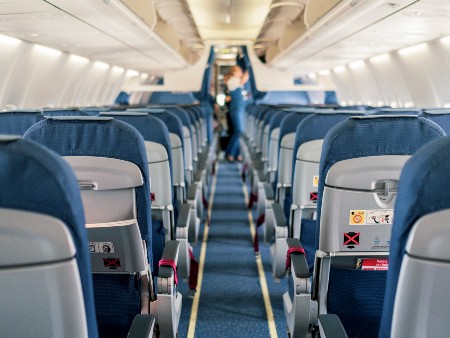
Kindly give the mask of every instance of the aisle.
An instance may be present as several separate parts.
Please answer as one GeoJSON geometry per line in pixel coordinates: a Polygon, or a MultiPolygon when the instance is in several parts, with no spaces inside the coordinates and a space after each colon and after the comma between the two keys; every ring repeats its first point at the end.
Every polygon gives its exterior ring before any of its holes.
{"type": "Polygon", "coordinates": [[[270,337],[264,302],[262,295],[248,221],[248,215],[245,204],[239,172],[236,164],[221,163],[219,168],[209,231],[204,269],[203,281],[200,293],[198,312],[195,330],[195,337],[270,337]]]}

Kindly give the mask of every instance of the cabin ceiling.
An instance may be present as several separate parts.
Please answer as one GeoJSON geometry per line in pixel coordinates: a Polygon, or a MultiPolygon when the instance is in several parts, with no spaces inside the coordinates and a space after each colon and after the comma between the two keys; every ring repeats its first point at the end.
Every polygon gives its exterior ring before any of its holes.
{"type": "Polygon", "coordinates": [[[258,34],[269,11],[272,0],[187,0],[194,19],[203,40],[215,41],[224,43],[245,40],[254,41],[258,34]]]}
{"type": "Polygon", "coordinates": [[[160,74],[165,70],[183,68],[186,64],[186,60],[158,36],[146,25],[139,24],[125,5],[117,1],[87,0],[0,0],[0,33],[25,41],[39,44],[96,60],[130,69],[156,74],[160,74]]]}
{"type": "Polygon", "coordinates": [[[268,66],[284,70],[289,70],[299,75],[331,68],[450,35],[450,1],[442,0],[237,0],[0,0],[0,33],[33,43],[39,44],[107,63],[152,74],[160,75],[167,71],[184,68],[195,62],[206,45],[211,43],[226,51],[228,46],[235,46],[242,43],[253,43],[256,54],[264,58],[268,66]]]}
{"type": "MultiPolygon", "coordinates": [[[[450,35],[450,0],[421,0],[417,1],[379,1],[379,7],[374,9],[365,16],[361,15],[360,22],[356,21],[347,27],[339,24],[339,19],[334,20],[335,33],[342,29],[342,36],[336,35],[337,39],[329,31],[326,38],[314,45],[307,38],[293,44],[288,52],[282,53],[274,57],[270,65],[277,68],[290,70],[299,75],[305,74],[348,64],[418,44],[435,40],[450,35]],[[381,9],[395,3],[399,4],[398,7],[388,8],[381,9]],[[385,14],[377,18],[375,13],[379,10],[385,14]]],[[[356,11],[358,7],[363,1],[352,9],[356,11]]],[[[321,35],[317,35],[315,39],[320,39],[321,35]]]]}

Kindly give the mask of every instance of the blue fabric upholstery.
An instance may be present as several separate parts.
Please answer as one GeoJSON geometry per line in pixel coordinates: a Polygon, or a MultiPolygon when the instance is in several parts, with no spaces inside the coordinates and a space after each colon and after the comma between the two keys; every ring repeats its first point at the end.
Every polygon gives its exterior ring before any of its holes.
{"type": "Polygon", "coordinates": [[[75,108],[73,109],[44,109],[43,108],[42,113],[45,117],[58,116],[88,116],[90,115],[86,112],[75,108]]]}
{"type": "Polygon", "coordinates": [[[177,93],[167,92],[162,91],[164,92],[154,92],[150,98],[148,103],[151,104],[191,104],[197,101],[194,97],[192,93],[177,93]]]}
{"type": "Polygon", "coordinates": [[[373,115],[420,115],[418,114],[422,111],[419,109],[399,109],[389,108],[385,108],[375,112],[373,115]]]}
{"type": "Polygon", "coordinates": [[[445,137],[430,143],[419,150],[406,164],[401,174],[395,210],[396,210],[392,233],[389,260],[389,267],[382,319],[380,330],[380,337],[390,337],[394,302],[400,270],[408,237],[413,226],[418,219],[427,214],[441,210],[450,208],[450,137],[445,137]]]}
{"type": "Polygon", "coordinates": [[[40,111],[19,111],[0,112],[0,134],[7,134],[22,135],[34,124],[44,119],[44,118],[40,111]]]}
{"type": "MultiPolygon", "coordinates": [[[[288,115],[284,115],[279,125],[280,130],[279,132],[278,153],[278,157],[280,153],[281,142],[284,136],[290,133],[294,133],[297,127],[302,120],[312,114],[314,110],[309,108],[302,108],[304,109],[299,109],[295,111],[288,110],[289,114],[288,115]]],[[[275,178],[273,184],[274,188],[276,188],[278,181],[278,169],[275,174],[275,178]]],[[[287,220],[289,217],[289,212],[288,210],[286,214],[286,206],[285,209],[285,213],[287,220]]],[[[290,202],[289,204],[289,208],[290,210],[290,202]]],[[[289,196],[290,194],[285,195],[289,196]]]]}
{"type": "Polygon", "coordinates": [[[136,188],[137,218],[142,238],[147,241],[149,258],[155,268],[161,256],[164,245],[164,232],[162,228],[152,228],[150,216],[151,212],[148,165],[144,140],[138,131],[127,123],[108,118],[85,117],[81,119],[48,119],[40,122],[28,130],[24,137],[43,144],[63,156],[89,156],[108,157],[128,161],[137,165],[141,171],[144,182],[143,186],[136,188]]]}
{"type": "MultiPolygon", "coordinates": [[[[392,155],[411,155],[427,143],[445,135],[442,129],[433,122],[423,118],[407,116],[372,116],[362,117],[351,117],[335,126],[327,133],[323,144],[319,170],[319,195],[317,213],[316,234],[316,249],[319,245],[320,225],[323,193],[328,170],[336,163],[347,159],[371,156],[392,155]]],[[[328,309],[343,318],[344,327],[351,337],[369,337],[374,335],[378,332],[381,315],[381,301],[385,286],[385,274],[372,271],[366,274],[367,271],[353,270],[339,270],[331,269],[328,299],[334,305],[328,309]],[[350,292],[353,298],[357,296],[358,300],[351,298],[346,294],[342,294],[343,290],[350,292]],[[378,303],[371,298],[376,296],[378,303]],[[348,276],[348,282],[344,282],[348,276]],[[332,288],[336,290],[335,294],[332,288]]]]}
{"type": "Polygon", "coordinates": [[[418,115],[424,117],[436,123],[448,134],[450,133],[450,109],[444,109],[440,110],[427,110],[418,115]]]}
{"type": "Polygon", "coordinates": [[[269,122],[268,120],[269,126],[269,136],[274,129],[279,128],[283,119],[289,115],[294,113],[286,110],[274,110],[272,114],[269,115],[269,122]]]}
{"type": "Polygon", "coordinates": [[[331,166],[338,162],[346,159],[371,156],[390,155],[412,155],[426,143],[446,135],[438,125],[433,122],[421,117],[397,116],[387,117],[383,116],[377,117],[372,115],[367,117],[357,118],[351,117],[332,128],[327,134],[324,140],[321,157],[319,171],[318,203],[317,212],[316,247],[318,247],[322,198],[326,175],[331,166]]]}
{"type": "Polygon", "coordinates": [[[191,131],[192,125],[189,115],[183,108],[177,107],[169,107],[165,109],[169,110],[168,111],[176,115],[181,121],[183,126],[188,128],[192,136],[192,129],[191,131]]]}
{"type": "Polygon", "coordinates": [[[136,115],[131,115],[126,112],[107,112],[99,114],[102,116],[111,117],[116,119],[127,123],[136,128],[143,137],[145,141],[155,142],[164,146],[168,155],[171,174],[172,172],[171,145],[170,143],[169,131],[164,122],[157,118],[149,115],[146,113],[136,113],[136,115]]]}
{"type": "MultiPolygon", "coordinates": [[[[143,186],[136,189],[137,219],[142,239],[146,241],[149,261],[154,275],[157,273],[158,263],[161,258],[165,243],[163,227],[152,227],[151,218],[151,207],[148,166],[144,140],[140,133],[133,127],[127,123],[106,117],[83,117],[81,118],[53,118],[42,121],[29,129],[24,137],[40,142],[63,156],[93,156],[115,158],[136,164],[140,169],[144,182],[143,186]]],[[[98,305],[96,313],[100,329],[117,326],[117,317],[110,312],[119,309],[129,309],[122,313],[123,317],[121,323],[123,325],[121,331],[125,332],[129,330],[128,324],[132,322],[132,317],[141,312],[138,311],[132,315],[128,310],[133,307],[140,293],[137,288],[130,288],[126,281],[122,281],[122,276],[110,275],[95,279],[95,293],[98,300],[103,294],[112,293],[111,285],[122,289],[113,291],[123,296],[106,300],[98,305]],[[104,303],[108,306],[103,307],[104,303]]],[[[109,337],[108,332],[100,331],[101,337],[109,337]]]]}
{"type": "Polygon", "coordinates": [[[86,312],[89,337],[94,338],[98,336],[94,305],[94,301],[88,243],[85,225],[84,213],[76,178],[70,166],[55,153],[31,141],[19,139],[14,141],[0,143],[0,207],[4,208],[18,209],[50,215],[63,221],[67,226],[73,238],[77,252],[76,257],[80,275],[86,312]]]}
{"type": "MultiPolygon", "coordinates": [[[[305,118],[297,127],[296,132],[296,136],[293,151],[293,162],[292,173],[294,173],[295,165],[296,158],[298,149],[302,144],[310,141],[324,139],[329,130],[336,125],[336,124],[345,120],[349,117],[352,116],[363,114],[357,111],[351,112],[321,113],[319,112],[305,118]]],[[[293,178],[291,183],[293,184],[293,178]]]]}
{"type": "Polygon", "coordinates": [[[257,102],[260,104],[288,104],[305,105],[311,103],[307,92],[301,91],[269,91],[257,102]]]}
{"type": "Polygon", "coordinates": [[[157,118],[163,122],[166,126],[169,132],[176,134],[180,138],[182,143],[182,147],[184,148],[183,128],[183,124],[180,118],[175,114],[168,110],[164,109],[156,109],[143,108],[139,109],[131,109],[128,111],[138,111],[147,113],[151,116],[157,118]]]}
{"type": "Polygon", "coordinates": [[[117,275],[93,274],[95,293],[95,302],[97,310],[97,315],[98,327],[100,334],[100,338],[122,338],[127,337],[129,329],[135,316],[140,313],[139,283],[135,275],[117,275]]]}
{"type": "Polygon", "coordinates": [[[386,277],[387,271],[371,271],[331,268],[329,277],[327,307],[327,312],[331,314],[337,314],[342,323],[348,336],[352,338],[358,337],[363,338],[376,338],[378,333],[381,314],[383,306],[383,298],[385,290],[386,277]]]}

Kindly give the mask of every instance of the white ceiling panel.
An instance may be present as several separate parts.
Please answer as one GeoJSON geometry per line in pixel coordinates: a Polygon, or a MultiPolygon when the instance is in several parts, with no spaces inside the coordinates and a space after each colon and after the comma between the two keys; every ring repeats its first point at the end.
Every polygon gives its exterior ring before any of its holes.
{"type": "Polygon", "coordinates": [[[205,40],[237,39],[244,40],[255,40],[268,13],[271,0],[187,0],[189,6],[200,33],[201,37],[205,40]]]}
{"type": "Polygon", "coordinates": [[[7,1],[0,1],[0,33],[33,43],[39,44],[86,57],[94,60],[98,60],[127,68],[141,71],[162,73],[169,69],[177,69],[186,65],[185,60],[175,51],[171,49],[157,36],[152,36],[151,30],[147,31],[132,21],[129,16],[119,12],[101,0],[51,0],[47,1],[39,0],[11,0],[7,1]]]}
{"type": "Polygon", "coordinates": [[[303,52],[300,45],[274,66],[281,68],[291,68],[298,74],[303,74],[350,63],[359,60],[363,60],[378,55],[421,43],[431,41],[450,35],[450,1],[438,0],[422,0],[415,3],[360,31],[350,35],[344,39],[325,48],[320,52],[303,60],[299,57],[303,52]]]}

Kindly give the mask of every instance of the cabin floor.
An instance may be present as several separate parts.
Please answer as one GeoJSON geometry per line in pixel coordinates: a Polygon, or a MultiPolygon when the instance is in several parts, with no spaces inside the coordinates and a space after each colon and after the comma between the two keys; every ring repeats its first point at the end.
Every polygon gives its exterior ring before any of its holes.
{"type": "Polygon", "coordinates": [[[285,337],[287,333],[282,302],[282,294],[287,291],[287,280],[275,281],[271,274],[269,245],[262,243],[262,229],[259,230],[260,242],[260,253],[255,255],[253,247],[254,222],[255,216],[246,206],[248,201],[248,188],[241,180],[241,164],[221,161],[218,166],[217,174],[209,188],[209,201],[210,225],[206,221],[206,211],[198,243],[194,248],[195,257],[199,258],[199,280],[195,296],[190,294],[186,283],[180,283],[179,289],[183,296],[183,306],[179,329],[179,337],[285,337]]]}

